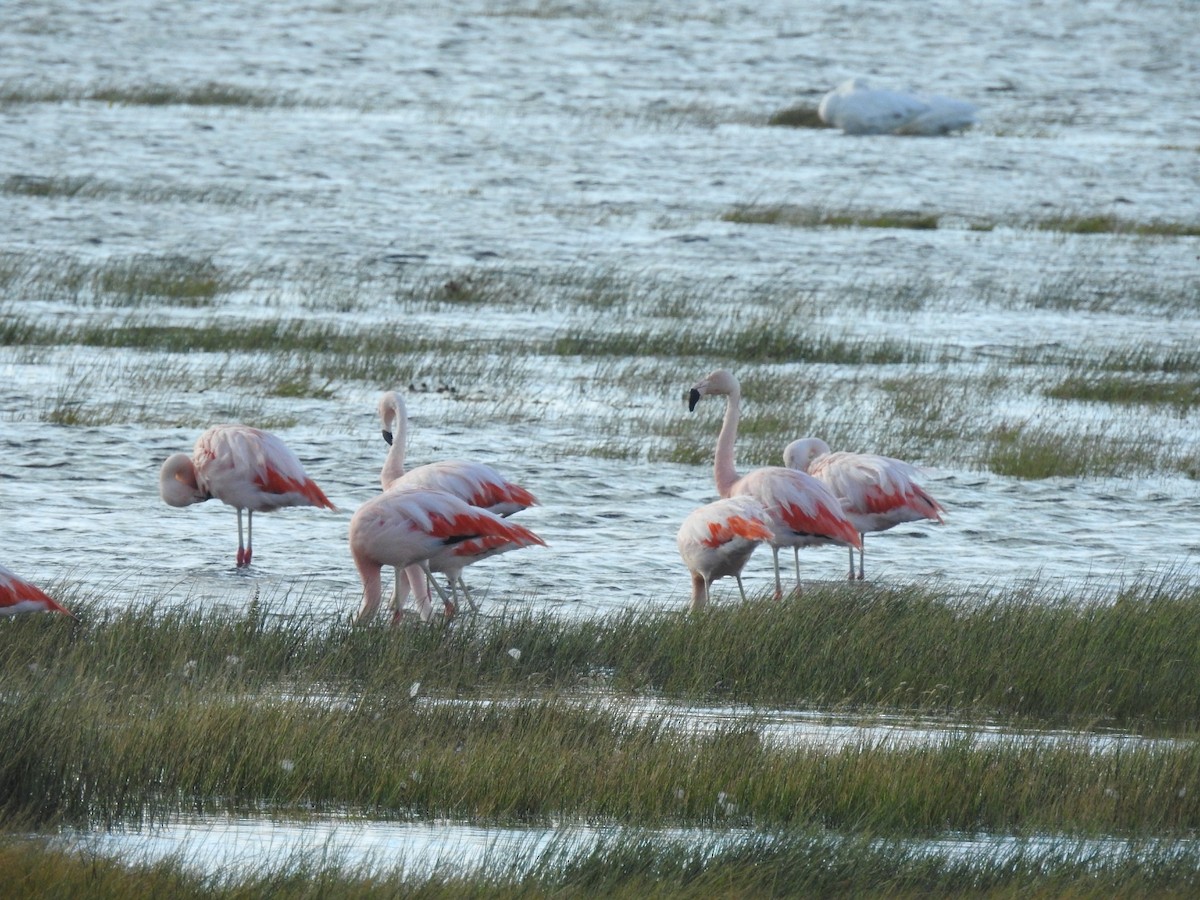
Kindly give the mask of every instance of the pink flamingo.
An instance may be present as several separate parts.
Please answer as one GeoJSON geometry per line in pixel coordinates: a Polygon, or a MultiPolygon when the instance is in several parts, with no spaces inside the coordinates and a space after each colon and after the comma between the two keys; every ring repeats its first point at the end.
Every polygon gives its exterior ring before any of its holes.
{"type": "Polygon", "coordinates": [[[252,427],[234,424],[212,426],[197,439],[190,457],[183,453],[172,454],[163,464],[160,471],[160,494],[169,506],[182,507],[216,498],[237,509],[239,541],[236,566],[249,567],[252,557],[252,517],[254,511],[265,512],[291,506],[311,506],[335,509],[317,484],[308,477],[296,455],[275,435],[252,427]],[[248,510],[245,540],[243,545],[242,509],[248,510]]]}
{"type": "MultiPolygon", "coordinates": [[[[919,473],[911,464],[890,457],[841,451],[833,453],[823,439],[807,438],[791,442],[784,450],[784,465],[797,470],[807,472],[825,484],[840,501],[847,516],[863,538],[866,532],[884,531],[902,523],[928,519],[942,524],[944,508],[913,480],[919,473]]],[[[864,550],[860,544],[857,579],[864,579],[864,550]]],[[[850,548],[849,580],[855,580],[854,551],[850,548]]]]}
{"type": "Polygon", "coordinates": [[[759,502],[750,496],[736,496],[710,503],[695,510],[686,517],[677,534],[677,544],[680,553],[691,574],[692,589],[690,607],[694,611],[702,609],[708,602],[712,583],[719,578],[732,575],[736,579],[743,601],[747,599],[741,577],[742,569],[760,543],[774,539],[767,514],[759,502]]]}
{"type": "Polygon", "coordinates": [[[0,564],[0,616],[13,616],[24,613],[44,611],[55,612],[74,618],[73,614],[31,583],[21,578],[4,566],[0,564]]]}
{"type": "MultiPolygon", "coordinates": [[[[388,391],[380,398],[378,406],[384,440],[391,446],[379,477],[385,491],[397,486],[416,487],[444,491],[472,505],[506,517],[538,503],[528,490],[506,479],[490,465],[470,460],[448,460],[431,463],[405,471],[407,412],[403,397],[397,391],[388,391]]],[[[446,574],[453,596],[459,587],[474,610],[478,608],[461,576],[462,568],[503,550],[492,549],[482,551],[472,559],[463,547],[452,553],[444,553],[429,561],[428,570],[446,574]]],[[[410,585],[417,605],[424,611],[430,601],[423,572],[417,568],[406,572],[397,569],[392,604],[393,615],[398,620],[410,585]]]]}
{"type": "MultiPolygon", "coordinates": [[[[432,579],[429,561],[461,550],[464,558],[493,553],[534,545],[544,545],[544,541],[528,529],[511,523],[494,513],[475,507],[448,493],[420,488],[396,487],[365,502],[352,517],[349,530],[350,548],[364,586],[363,600],[355,619],[356,624],[368,623],[375,615],[381,600],[381,570],[384,565],[394,566],[398,571],[416,566],[428,577],[444,603],[447,621],[457,612],[454,603],[432,579]]],[[[422,608],[421,617],[427,621],[432,611],[422,608]]]]}
{"type": "Polygon", "coordinates": [[[728,370],[718,369],[691,387],[688,399],[689,410],[693,411],[702,396],[723,395],[727,397],[726,411],[717,441],[714,460],[714,475],[718,494],[724,498],[740,495],[750,495],[759,501],[767,512],[774,537],[769,543],[772,549],[777,598],[783,597],[778,557],[779,548],[785,546],[799,547],[832,541],[853,547],[861,547],[860,535],[842,510],[839,502],[821,482],[806,473],[784,467],[760,467],[739,478],[735,466],[734,448],[740,416],[741,385],[728,370]]]}

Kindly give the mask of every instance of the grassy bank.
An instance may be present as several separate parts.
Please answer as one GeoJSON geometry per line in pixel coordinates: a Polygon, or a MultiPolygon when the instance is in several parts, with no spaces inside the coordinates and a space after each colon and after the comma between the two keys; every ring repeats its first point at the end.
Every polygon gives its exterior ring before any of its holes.
{"type": "Polygon", "coordinates": [[[10,887],[8,897],[86,896],[95,900],[157,898],[325,897],[502,898],[578,897],[693,898],[756,896],[951,897],[1024,898],[1045,896],[1083,898],[1184,896],[1196,890],[1198,877],[1193,856],[1170,845],[1084,850],[1069,842],[1049,847],[1018,843],[1000,857],[981,852],[951,855],[900,842],[866,838],[845,840],[819,833],[739,835],[722,839],[684,839],[632,835],[604,840],[595,846],[575,849],[556,844],[513,865],[510,860],[487,860],[483,865],[444,866],[433,872],[409,873],[390,861],[359,867],[335,858],[290,858],[247,871],[196,874],[175,860],[152,863],[123,863],[34,843],[0,843],[0,875],[10,887]]]}
{"type": "Polygon", "coordinates": [[[584,820],[659,827],[670,824],[807,828],[927,835],[946,831],[1181,834],[1200,828],[1200,748],[1193,739],[1200,716],[1194,685],[1200,672],[1194,590],[1161,582],[1109,597],[1052,597],[1015,590],[974,597],[913,589],[825,588],[781,604],[768,601],[716,608],[701,616],[628,612],[588,621],[522,613],[456,622],[449,628],[356,629],[308,618],[249,612],[108,611],[78,603],[84,625],[44,617],[10,622],[0,661],[6,687],[0,722],[13,747],[0,764],[0,808],[26,821],[86,823],[161,820],[187,809],[360,809],[374,815],[494,822],[584,820]],[[723,702],[865,714],[864,724],[889,714],[959,723],[944,735],[914,744],[869,736],[835,747],[764,740],[755,714],[699,731],[673,711],[632,702],[646,696],[689,703],[723,702]],[[1101,725],[1139,728],[1174,740],[1095,743],[1083,736],[1101,725]],[[976,727],[1001,719],[1025,730],[987,740],[976,727]],[[1077,739],[1044,740],[1038,729],[1048,724],[1079,728],[1077,739]]]}

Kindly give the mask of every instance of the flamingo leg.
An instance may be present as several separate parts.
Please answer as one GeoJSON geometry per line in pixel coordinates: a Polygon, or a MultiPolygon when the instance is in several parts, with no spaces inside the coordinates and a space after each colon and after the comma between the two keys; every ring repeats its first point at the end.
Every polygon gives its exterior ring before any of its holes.
{"type": "Polygon", "coordinates": [[[479,608],[478,604],[471,595],[460,573],[458,580],[458,585],[461,589],[464,597],[467,601],[470,607],[472,612],[478,612],[479,608]]]}
{"type": "Polygon", "coordinates": [[[799,551],[799,546],[794,546],[793,548],[795,563],[796,582],[798,586],[800,582],[799,551]]]}
{"type": "Polygon", "coordinates": [[[244,565],[248,567],[251,563],[252,553],[252,532],[253,510],[249,509],[247,512],[247,536],[245,558],[244,565]]]}
{"type": "MultiPolygon", "coordinates": [[[[779,546],[775,544],[771,544],[773,558],[776,589],[775,594],[775,598],[777,601],[782,599],[783,595],[782,588],[779,561],[779,546]]],[[[799,589],[799,583],[797,583],[797,592],[799,589]]]]}
{"type": "Polygon", "coordinates": [[[393,615],[392,621],[393,625],[397,624],[402,620],[404,613],[403,609],[409,590],[409,581],[405,570],[398,567],[395,570],[395,581],[391,607],[393,615]]]}
{"type": "Polygon", "coordinates": [[[429,580],[429,584],[431,584],[442,600],[445,608],[445,616],[447,622],[455,615],[457,609],[456,605],[453,601],[436,582],[430,569],[426,559],[419,564],[429,580]]]}
{"type": "Polygon", "coordinates": [[[735,575],[735,576],[739,589],[743,601],[744,603],[747,599],[740,573],[735,575]]]}
{"type": "Polygon", "coordinates": [[[864,579],[864,567],[865,545],[865,533],[860,532],[859,565],[858,576],[857,576],[860,581],[864,579]]]}
{"type": "Polygon", "coordinates": [[[242,508],[237,508],[238,537],[237,568],[245,567],[248,563],[248,559],[244,548],[243,537],[242,508]]]}
{"type": "Polygon", "coordinates": [[[849,546],[849,570],[848,579],[852,581],[855,580],[854,548],[849,546]]]}

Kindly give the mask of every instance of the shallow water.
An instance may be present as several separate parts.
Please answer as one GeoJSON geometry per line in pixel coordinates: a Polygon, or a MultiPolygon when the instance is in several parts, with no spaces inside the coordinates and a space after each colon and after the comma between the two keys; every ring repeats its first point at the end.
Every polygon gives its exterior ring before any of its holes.
{"type": "MultiPolygon", "coordinates": [[[[824,313],[849,335],[895,335],[971,350],[1051,344],[1178,346],[1198,312],[1081,312],[997,308],[985,298],[1085,273],[1096,281],[1146,278],[1175,289],[1197,275],[1196,240],[1146,241],[1007,230],[914,232],[756,227],[720,221],[736,203],[779,202],[822,208],[910,209],[1013,222],[1043,213],[1114,213],[1139,221],[1194,221],[1200,212],[1200,118],[1191,89],[1200,73],[1177,3],[1009,4],[978,0],[906,11],[884,2],[826,5],[615,2],[574,6],[481,0],[448,11],[415,3],[281,3],[262,8],[215,0],[185,9],[155,1],[79,4],[51,1],[0,8],[0,84],[35,91],[232,85],[283,106],[130,105],[75,101],[0,105],[0,151],[4,177],[88,177],[112,189],[82,200],[0,192],[3,250],[87,258],[182,254],[257,271],[268,265],[485,266],[547,272],[579,266],[729,280],[731,289],[780,277],[842,290],[867,283],[939,281],[953,300],[909,313],[824,313]],[[850,74],[977,101],[982,125],[954,139],[847,138],[834,132],[763,127],[771,111],[807,103],[850,74]]],[[[377,392],[438,371],[381,373],[378,385],[341,386],[330,401],[146,394],[154,409],[285,410],[303,424],[281,431],[340,511],[291,510],[258,519],[254,570],[233,571],[234,513],[215,504],[172,511],[159,502],[154,474],[165,455],[189,448],[198,431],[125,425],[69,429],[40,421],[58,396],[95,403],[108,366],[135,365],[144,353],[76,350],[0,354],[0,484],[6,562],[31,579],[129,596],[234,602],[264,591],[343,616],[356,606],[357,580],[344,547],[348,516],[374,492],[382,451],[373,412],[377,392]]],[[[587,375],[568,360],[538,360],[542,423],[454,426],[460,410],[434,393],[410,398],[410,461],[481,455],[533,490],[544,504],[521,517],[551,545],[491,560],[468,579],[489,598],[597,612],[632,603],[683,604],[687,585],[673,542],[680,520],[714,495],[708,468],[606,461],[585,455],[599,437],[579,411],[623,398],[581,398],[587,375]]],[[[945,528],[916,524],[866,539],[872,580],[948,580],[993,584],[1028,578],[1113,581],[1169,570],[1190,578],[1200,551],[1200,505],[1195,482],[1180,478],[1023,482],[925,461],[927,486],[949,511],[945,528]]],[[[383,308],[352,313],[355,323],[474,331],[494,338],[563,324],[556,310],[438,313],[405,323],[383,308]]],[[[225,319],[304,314],[236,292],[216,310],[225,319]]],[[[805,580],[841,579],[842,553],[831,549],[804,554],[805,580]]],[[[96,313],[15,296],[12,308],[62,320],[96,313]]],[[[762,550],[746,571],[751,591],[770,586],[769,553],[762,550]]],[[[1197,416],[1155,415],[1194,447],[1197,416]]],[[[661,403],[678,407],[678,394],[704,372],[683,371],[661,403]]],[[[719,409],[703,410],[715,438],[719,409]]]]}
{"type": "MultiPolygon", "coordinates": [[[[1176,293],[1197,279],[1197,241],[1064,236],[1011,228],[1048,215],[1114,214],[1133,221],[1195,222],[1200,215],[1200,67],[1192,8],[1174,1],[1059,4],[997,2],[730,3],[624,0],[600,4],[471,0],[448,7],[411,2],[42,2],[0,4],[0,88],[46,93],[220,84],[250,91],[274,106],[131,105],[77,100],[0,104],[0,178],[85,179],[103,188],[82,199],[0,191],[0,250],[58,262],[183,254],[238,271],[320,265],[349,273],[487,268],[546,274],[583,268],[728,284],[731,317],[759,284],[781,281],[831,296],[874,284],[939,284],[939,299],[907,312],[828,305],[807,319],[853,336],[903,338],[963,350],[969,364],[1022,346],[1191,346],[1200,311],[1122,302],[1091,314],[995,302],[1059,283],[1148,284],[1176,293]],[[967,97],[980,105],[981,126],[951,140],[850,139],[832,132],[765,127],[766,117],[857,74],[879,85],[967,97]],[[739,203],[876,211],[901,208],[961,218],[962,227],[923,232],[747,226],[720,219],[739,203]]],[[[373,409],[379,391],[440,376],[436,358],[421,372],[381,372],[377,384],[338,385],[331,400],[277,400],[222,389],[181,397],[146,389],[153,422],[196,411],[295,415],[301,424],[280,431],[340,510],[290,510],[256,520],[255,566],[234,570],[235,515],[217,504],[174,511],[159,501],[156,469],[169,453],[189,449],[199,429],[122,425],[70,428],[44,422],[60,399],[95,403],[147,356],[134,351],[0,349],[0,550],[5,564],[43,585],[117,602],[248,603],[253,597],[339,619],[357,608],[359,586],[344,543],[350,514],[375,492],[384,451],[373,409]]],[[[467,571],[486,611],[506,602],[590,614],[638,604],[682,608],[688,584],[673,541],[680,520],[714,495],[708,467],[611,461],[586,454],[603,439],[586,417],[613,404],[658,403],[683,413],[679,394],[705,372],[680,370],[676,384],[631,398],[582,395],[590,372],[569,359],[537,361],[538,411],[519,427],[462,417],[464,407],[434,393],[410,396],[410,461],[481,455],[530,488],[543,504],[520,517],[551,545],[504,556],[467,571]]],[[[1195,581],[1200,553],[1200,491],[1187,478],[1016,480],[925,461],[925,485],[948,509],[946,526],[910,525],[867,539],[868,578],[881,583],[913,580],[976,585],[1118,583],[1165,574],[1195,581]]],[[[102,850],[153,857],[176,853],[204,868],[262,866],[290,853],[320,850],[364,860],[456,863],[542,848],[560,831],[329,820],[299,823],[221,817],[184,819],[168,828],[65,838],[102,850]]],[[[302,290],[282,289],[265,305],[260,291],[234,292],[214,311],[226,321],[290,315],[487,336],[553,334],[566,320],[557,308],[397,316],[386,303],[305,313],[302,290]]],[[[861,723],[804,722],[804,713],[756,714],[765,733],[834,741],[863,736],[861,723]]],[[[0,308],[57,322],[115,313],[20,294],[0,297],[0,308]]],[[[830,549],[803,555],[805,581],[841,580],[844,552],[830,549]]],[[[1195,449],[1196,412],[1154,415],[1153,426],[1195,449]]],[[[769,554],[762,550],[746,569],[749,591],[770,589],[769,554]]],[[[697,728],[725,724],[740,711],[694,710],[678,713],[697,728]]],[[[213,314],[148,307],[152,321],[213,314]]],[[[881,723],[868,740],[912,734],[881,723]]],[[[483,405],[496,399],[485,384],[469,386],[483,405]]],[[[715,439],[719,407],[702,409],[715,439]]]]}

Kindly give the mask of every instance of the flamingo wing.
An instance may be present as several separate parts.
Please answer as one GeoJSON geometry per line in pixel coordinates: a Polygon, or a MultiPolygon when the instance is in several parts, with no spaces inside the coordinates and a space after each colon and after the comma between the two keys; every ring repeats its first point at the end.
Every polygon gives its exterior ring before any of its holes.
{"type": "Polygon", "coordinates": [[[0,566],[0,615],[10,616],[28,612],[48,611],[60,613],[74,618],[73,614],[34,585],[18,576],[4,566],[0,566]]]}
{"type": "Polygon", "coordinates": [[[392,483],[392,486],[411,486],[443,491],[459,498],[473,506],[504,516],[538,504],[537,500],[528,490],[506,479],[490,466],[470,460],[446,460],[414,468],[392,483]]]}
{"type": "Polygon", "coordinates": [[[782,467],[764,467],[752,471],[734,484],[733,494],[747,494],[756,498],[771,516],[775,539],[773,543],[783,546],[816,538],[827,539],[857,547],[861,547],[861,539],[857,529],[842,510],[842,504],[819,480],[803,472],[782,467]]]}
{"type": "Polygon", "coordinates": [[[857,519],[861,531],[882,530],[902,522],[928,518],[942,523],[943,507],[916,483],[917,469],[909,463],[888,457],[839,451],[817,458],[811,466],[811,473],[824,483],[839,500],[852,520],[857,519]]]}
{"type": "Polygon", "coordinates": [[[244,425],[221,425],[210,428],[198,438],[193,453],[198,478],[212,495],[234,507],[262,511],[291,506],[309,505],[331,509],[335,508],[317,484],[308,477],[300,461],[280,438],[266,431],[244,425]]]}

